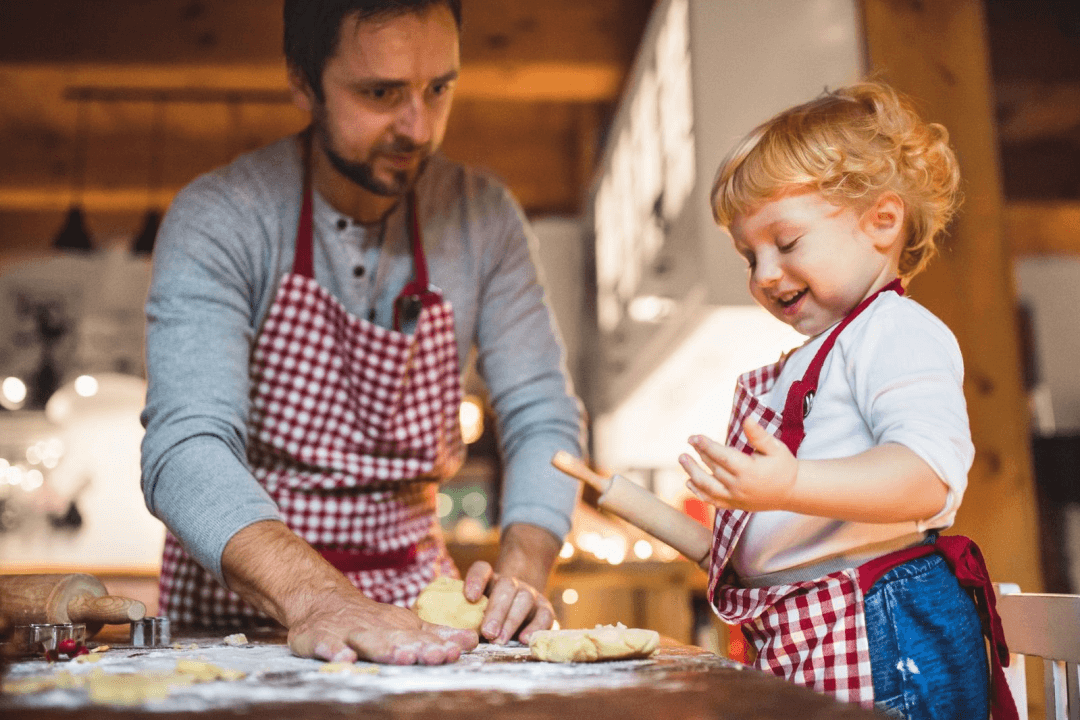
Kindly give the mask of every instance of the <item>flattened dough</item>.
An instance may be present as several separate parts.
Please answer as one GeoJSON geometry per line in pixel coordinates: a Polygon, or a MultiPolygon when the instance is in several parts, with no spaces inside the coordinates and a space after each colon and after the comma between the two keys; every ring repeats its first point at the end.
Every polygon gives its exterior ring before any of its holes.
{"type": "Polygon", "coordinates": [[[421,619],[429,622],[456,628],[478,630],[481,624],[488,602],[488,597],[483,597],[476,603],[467,602],[463,592],[464,585],[463,581],[440,575],[418,595],[414,609],[421,619]]]}
{"type": "Polygon", "coordinates": [[[628,628],[620,623],[616,625],[598,625],[592,629],[547,630],[533,632],[529,644],[532,656],[540,660],[550,662],[592,662],[619,659],[646,658],[655,653],[659,645],[659,634],[654,630],[628,628]]]}

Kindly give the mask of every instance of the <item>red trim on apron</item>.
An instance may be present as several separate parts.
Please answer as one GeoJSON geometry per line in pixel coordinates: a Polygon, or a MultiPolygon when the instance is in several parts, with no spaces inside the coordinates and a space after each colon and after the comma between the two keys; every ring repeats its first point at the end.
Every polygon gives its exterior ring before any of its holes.
{"type": "MultiPolygon", "coordinates": [[[[458,576],[446,550],[435,513],[437,483],[454,475],[464,458],[459,419],[462,390],[452,307],[429,282],[415,198],[410,192],[407,207],[416,278],[395,299],[395,329],[387,329],[352,315],[313,279],[313,206],[311,185],[305,170],[293,272],[283,277],[251,355],[251,402],[246,455],[253,474],[277,504],[285,522],[373,600],[407,606],[436,575],[458,576]],[[416,311],[413,334],[399,332],[400,307],[416,311]]],[[[160,588],[162,610],[180,624],[238,625],[265,617],[226,589],[189,557],[170,533],[166,539],[160,588]]]]}
{"type": "Polygon", "coordinates": [[[323,548],[319,550],[320,554],[337,569],[344,573],[377,570],[402,569],[406,567],[415,560],[417,553],[417,547],[413,545],[398,550],[382,553],[369,553],[358,551],[335,550],[323,548]]]}
{"type": "MultiPolygon", "coordinates": [[[[986,636],[991,640],[991,655],[994,717],[1009,720],[1017,718],[1015,705],[1001,669],[1009,660],[989,578],[982,555],[973,541],[961,536],[939,537],[934,545],[921,545],[887,554],[854,568],[836,572],[815,580],[765,588],[743,588],[724,580],[732,580],[727,563],[752,514],[739,509],[717,512],[707,598],[723,621],[740,625],[758,648],[757,667],[792,681],[835,696],[845,701],[873,707],[873,688],[862,598],[876,580],[892,568],[915,558],[939,551],[961,583],[974,597],[986,636]]],[[[780,438],[795,456],[805,436],[804,419],[809,414],[823,364],[842,330],[885,291],[905,292],[898,278],[859,304],[831,332],[816,353],[802,379],[791,384],[781,416],[757,398],[773,389],[787,356],[775,364],[746,373],[739,378],[728,433],[728,444],[750,455],[754,452],[741,428],[744,419],[751,418],[780,438]]]]}

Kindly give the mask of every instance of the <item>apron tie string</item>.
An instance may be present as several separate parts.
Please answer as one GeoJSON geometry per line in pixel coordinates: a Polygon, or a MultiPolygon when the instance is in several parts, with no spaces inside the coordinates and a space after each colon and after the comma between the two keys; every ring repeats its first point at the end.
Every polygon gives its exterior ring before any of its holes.
{"type": "Polygon", "coordinates": [[[864,596],[878,579],[890,569],[910,560],[936,552],[943,557],[962,587],[966,589],[976,606],[980,619],[984,636],[989,640],[992,677],[992,715],[995,720],[1018,720],[1018,712],[1002,668],[1009,666],[1010,657],[999,614],[996,609],[996,596],[980,549],[974,541],[964,536],[941,536],[934,543],[919,545],[881,556],[858,567],[859,586],[864,596]]]}

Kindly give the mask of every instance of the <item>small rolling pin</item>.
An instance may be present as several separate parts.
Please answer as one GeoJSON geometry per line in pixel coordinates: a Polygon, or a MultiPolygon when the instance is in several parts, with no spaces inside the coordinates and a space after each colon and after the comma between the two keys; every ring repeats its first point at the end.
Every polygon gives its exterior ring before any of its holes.
{"type": "Polygon", "coordinates": [[[145,605],[139,601],[123,597],[109,595],[104,585],[92,575],[80,573],[72,574],[0,575],[0,619],[10,625],[82,623],[86,625],[88,638],[96,634],[104,624],[125,624],[142,619],[146,612],[145,605]]]}
{"type": "Polygon", "coordinates": [[[707,570],[709,566],[712,543],[712,533],[701,524],[638,485],[617,474],[608,479],[594,472],[580,460],[563,451],[558,451],[552,459],[552,465],[567,474],[595,488],[600,494],[597,502],[600,507],[613,513],[662,541],[707,570]]]}

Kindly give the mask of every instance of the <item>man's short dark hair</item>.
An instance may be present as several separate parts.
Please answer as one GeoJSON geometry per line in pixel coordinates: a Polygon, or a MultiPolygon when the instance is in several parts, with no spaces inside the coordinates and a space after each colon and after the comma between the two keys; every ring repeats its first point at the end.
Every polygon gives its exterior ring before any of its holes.
{"type": "Polygon", "coordinates": [[[288,64],[301,72],[318,99],[323,101],[322,72],[328,60],[336,51],[343,19],[351,16],[359,20],[392,17],[409,13],[420,13],[433,6],[444,5],[450,10],[460,31],[462,24],[461,0],[285,0],[283,49],[288,64]]]}

